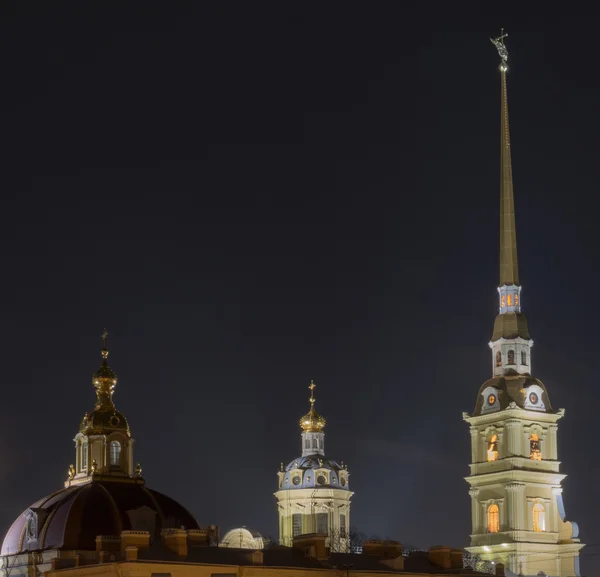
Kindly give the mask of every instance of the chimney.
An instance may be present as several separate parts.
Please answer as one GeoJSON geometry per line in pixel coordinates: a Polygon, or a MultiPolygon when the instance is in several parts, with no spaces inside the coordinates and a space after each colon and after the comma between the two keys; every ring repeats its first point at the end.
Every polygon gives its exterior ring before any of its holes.
{"type": "Polygon", "coordinates": [[[305,556],[322,560],[328,558],[329,552],[325,544],[328,535],[313,533],[300,535],[293,538],[293,548],[303,550],[305,554],[305,556]]]}
{"type": "Polygon", "coordinates": [[[440,568],[445,569],[452,569],[451,556],[451,548],[446,546],[434,546],[429,549],[428,554],[430,562],[440,568]]]}
{"type": "Polygon", "coordinates": [[[261,550],[253,550],[248,552],[247,552],[245,556],[252,565],[263,565],[263,551],[261,550]]]}
{"type": "Polygon", "coordinates": [[[205,547],[210,545],[208,532],[205,530],[199,529],[187,530],[187,539],[189,547],[205,547]]]}
{"type": "Polygon", "coordinates": [[[139,548],[134,545],[128,545],[125,549],[125,560],[128,561],[133,561],[137,560],[138,556],[138,549],[139,548]]]}
{"type": "Polygon", "coordinates": [[[121,547],[121,537],[100,535],[95,538],[96,546],[96,552],[99,553],[103,551],[110,552],[115,552],[120,551],[121,547]]]}
{"type": "Polygon", "coordinates": [[[177,555],[181,557],[187,557],[187,532],[183,529],[163,529],[161,532],[161,537],[165,546],[177,555]]]}
{"type": "Polygon", "coordinates": [[[126,551],[129,546],[133,546],[141,550],[149,548],[150,544],[150,533],[146,531],[138,531],[126,530],[121,532],[121,536],[120,540],[121,544],[121,552],[126,551]]]}
{"type": "Polygon", "coordinates": [[[365,540],[362,545],[363,554],[383,558],[395,559],[402,555],[402,546],[400,542],[389,540],[365,540]]]}

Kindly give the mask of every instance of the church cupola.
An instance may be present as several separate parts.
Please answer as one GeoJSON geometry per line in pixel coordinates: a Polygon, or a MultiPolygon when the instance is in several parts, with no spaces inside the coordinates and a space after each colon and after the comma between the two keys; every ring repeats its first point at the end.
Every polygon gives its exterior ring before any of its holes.
{"type": "Polygon", "coordinates": [[[133,460],[133,441],[126,417],[117,410],[113,400],[113,396],[118,377],[108,363],[108,334],[105,330],[102,336],[103,346],[101,350],[102,364],[92,377],[92,383],[95,389],[97,399],[93,410],[86,413],[80,425],[79,432],[74,440],[76,449],[75,464],[70,466],[66,486],[91,481],[95,477],[101,478],[110,477],[130,478],[134,477],[133,460]]]}
{"type": "Polygon", "coordinates": [[[326,423],[326,419],[315,410],[315,403],[314,390],[316,386],[312,380],[309,387],[310,391],[310,411],[300,419],[300,425],[302,429],[302,456],[317,454],[324,455],[324,439],[325,435],[323,431],[326,423]]]}
{"type": "Polygon", "coordinates": [[[345,464],[329,458],[325,455],[324,438],[325,418],[316,411],[314,391],[316,384],[311,380],[310,389],[310,409],[300,420],[302,447],[301,456],[294,459],[286,466],[282,463],[278,472],[278,490],[275,494],[278,503],[279,523],[279,544],[291,547],[295,538],[301,534],[316,533],[327,535],[326,543],[332,552],[347,552],[349,548],[350,501],[353,494],[349,487],[349,471],[345,464]]]}

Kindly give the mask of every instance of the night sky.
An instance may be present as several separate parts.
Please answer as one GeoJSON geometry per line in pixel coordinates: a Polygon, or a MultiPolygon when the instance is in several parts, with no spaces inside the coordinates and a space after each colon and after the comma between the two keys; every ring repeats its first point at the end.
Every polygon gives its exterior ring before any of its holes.
{"type": "Polygon", "coordinates": [[[561,3],[405,2],[22,3],[4,1],[0,7],[1,138],[0,429],[0,527],[3,531],[33,501],[60,488],[74,459],[73,437],[95,398],[90,376],[100,365],[101,331],[108,328],[111,365],[120,377],[114,400],[128,418],[148,485],[183,502],[203,525],[249,526],[276,538],[276,470],[300,454],[299,417],[307,411],[310,378],[316,381],[317,408],[327,419],[327,455],[348,464],[354,495],[352,525],[369,536],[390,537],[410,546],[468,545],[471,517],[467,482],[471,435],[460,413],[473,410],[480,385],[491,376],[490,338],[497,305],[499,215],[499,57],[488,39],[506,27],[510,54],[509,99],[523,308],[534,340],[533,373],[545,382],[554,408],[567,408],[558,430],[567,516],[580,523],[585,574],[600,571],[598,387],[600,248],[598,237],[599,82],[596,20],[561,3]]]}

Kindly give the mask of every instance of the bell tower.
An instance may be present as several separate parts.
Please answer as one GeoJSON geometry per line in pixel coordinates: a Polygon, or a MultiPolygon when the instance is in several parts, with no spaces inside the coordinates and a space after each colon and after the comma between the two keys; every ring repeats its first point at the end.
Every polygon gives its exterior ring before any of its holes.
{"type": "Polygon", "coordinates": [[[533,344],[522,308],[521,291],[518,267],[507,92],[508,52],[504,42],[506,33],[492,40],[500,55],[501,113],[500,140],[501,172],[500,201],[500,280],[498,289],[499,307],[490,344],[493,376],[481,386],[473,414],[463,413],[464,420],[470,425],[471,441],[470,490],[472,517],[471,545],[467,550],[485,560],[504,564],[508,575],[563,577],[579,576],[579,551],[585,546],[579,542],[577,524],[567,520],[562,497],[562,482],[567,475],[561,473],[557,442],[558,422],[564,415],[564,409],[556,411],[552,408],[546,388],[542,382],[532,376],[531,352],[533,344]]]}

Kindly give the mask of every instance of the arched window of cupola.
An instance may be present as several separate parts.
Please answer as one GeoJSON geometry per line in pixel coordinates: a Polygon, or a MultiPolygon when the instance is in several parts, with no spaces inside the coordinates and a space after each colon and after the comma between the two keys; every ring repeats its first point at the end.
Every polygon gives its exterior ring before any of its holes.
{"type": "Polygon", "coordinates": [[[503,307],[507,306],[505,304],[505,297],[503,294],[501,297],[501,307],[505,308],[503,307]]]}
{"type": "Polygon", "coordinates": [[[526,366],[527,364],[527,354],[525,350],[522,350],[521,353],[521,364],[526,366]]]}
{"type": "Polygon", "coordinates": [[[305,447],[306,449],[310,449],[311,444],[310,439],[305,439],[305,447]]]}
{"type": "Polygon", "coordinates": [[[81,463],[82,463],[81,467],[82,471],[87,469],[88,445],[87,441],[83,441],[81,448],[82,452],[81,459],[81,463]]]}
{"type": "Polygon", "coordinates": [[[113,467],[120,465],[121,445],[118,441],[112,441],[110,445],[110,465],[113,467]]]}
{"type": "Polygon", "coordinates": [[[508,351],[508,356],[507,354],[508,360],[508,365],[514,365],[515,363],[515,353],[512,349],[508,351]]]}
{"type": "Polygon", "coordinates": [[[318,447],[317,439],[315,438],[313,438],[312,444],[312,448],[315,449],[319,448],[318,447]]]}
{"type": "Polygon", "coordinates": [[[530,458],[533,460],[542,460],[542,458],[539,435],[535,434],[531,434],[530,439],[530,458]]]}
{"type": "Polygon", "coordinates": [[[488,443],[487,454],[487,459],[489,463],[498,459],[498,438],[496,434],[493,434],[489,439],[488,443]]]}
{"type": "Polygon", "coordinates": [[[500,527],[499,518],[499,508],[497,504],[493,504],[489,506],[487,515],[488,519],[488,532],[495,533],[499,532],[500,527]]]}
{"type": "Polygon", "coordinates": [[[536,503],[533,507],[533,530],[536,532],[540,532],[545,531],[545,510],[544,506],[540,503],[536,503]]]}
{"type": "Polygon", "coordinates": [[[519,296],[520,295],[516,294],[514,296],[514,302],[515,306],[518,306],[519,304],[519,296]]]}
{"type": "Polygon", "coordinates": [[[512,295],[510,294],[508,294],[507,297],[508,306],[512,306],[512,295]]]}
{"type": "Polygon", "coordinates": [[[496,366],[498,367],[502,366],[502,358],[501,351],[497,351],[496,354],[496,366]]]}

